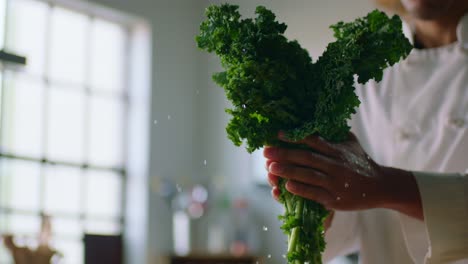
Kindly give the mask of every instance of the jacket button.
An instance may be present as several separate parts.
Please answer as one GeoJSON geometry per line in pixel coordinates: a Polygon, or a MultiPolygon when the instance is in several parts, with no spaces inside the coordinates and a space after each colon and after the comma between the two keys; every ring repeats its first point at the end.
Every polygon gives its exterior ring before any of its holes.
{"type": "Polygon", "coordinates": [[[447,124],[449,127],[457,129],[460,128],[464,127],[466,121],[461,118],[448,118],[447,120],[447,124]]]}
{"type": "Polygon", "coordinates": [[[404,130],[400,130],[398,134],[398,139],[401,141],[409,140],[413,135],[413,134],[409,132],[404,130]]]}

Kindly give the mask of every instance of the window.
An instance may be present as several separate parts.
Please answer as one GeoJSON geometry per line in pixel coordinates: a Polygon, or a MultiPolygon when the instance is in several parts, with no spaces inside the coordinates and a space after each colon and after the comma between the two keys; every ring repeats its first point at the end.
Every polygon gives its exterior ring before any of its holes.
{"type": "MultiPolygon", "coordinates": [[[[84,233],[103,234],[121,234],[123,227],[123,201],[126,178],[126,156],[127,118],[130,105],[127,88],[128,78],[130,31],[128,25],[92,14],[55,4],[51,1],[29,0],[0,0],[0,45],[3,50],[26,57],[28,63],[23,67],[11,67],[0,63],[0,234],[11,233],[22,239],[24,244],[29,245],[37,235],[40,227],[40,214],[44,213],[51,216],[54,237],[53,246],[64,255],[64,263],[83,263],[83,248],[82,239],[84,233]]],[[[0,263],[12,263],[11,257],[0,244],[0,263]]]]}
{"type": "Polygon", "coordinates": [[[267,179],[267,172],[265,167],[266,165],[266,160],[263,155],[263,148],[261,148],[253,152],[250,156],[250,167],[253,178],[254,183],[256,183],[260,185],[266,185],[268,184],[267,179]]]}

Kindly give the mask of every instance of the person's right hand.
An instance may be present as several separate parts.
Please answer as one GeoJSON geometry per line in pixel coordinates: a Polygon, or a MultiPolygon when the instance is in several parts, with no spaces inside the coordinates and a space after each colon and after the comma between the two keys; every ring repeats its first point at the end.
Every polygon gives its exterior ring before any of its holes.
{"type": "Polygon", "coordinates": [[[288,192],[317,202],[325,206],[329,210],[353,211],[377,208],[383,208],[395,210],[420,220],[424,220],[420,193],[414,175],[409,171],[387,167],[380,165],[367,155],[355,136],[350,132],[348,140],[338,143],[331,143],[317,136],[311,135],[302,140],[293,142],[286,139],[283,133],[279,133],[279,139],[292,144],[304,144],[308,149],[272,147],[265,147],[264,155],[267,159],[268,180],[273,187],[272,193],[275,198],[279,197],[280,191],[278,187],[280,177],[286,182],[285,187],[288,192]]]}

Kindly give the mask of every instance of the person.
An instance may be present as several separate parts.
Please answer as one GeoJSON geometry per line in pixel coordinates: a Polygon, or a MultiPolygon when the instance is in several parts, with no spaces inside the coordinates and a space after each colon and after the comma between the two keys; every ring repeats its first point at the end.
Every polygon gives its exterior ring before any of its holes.
{"type": "Polygon", "coordinates": [[[356,90],[362,103],[350,123],[353,134],[344,143],[329,143],[314,134],[296,143],[308,145],[312,150],[265,147],[264,152],[273,196],[278,198],[278,179],[287,179],[286,187],[291,193],[317,201],[333,212],[327,220],[328,227],[325,237],[327,244],[323,257],[326,262],[334,257],[359,251],[360,263],[366,264],[447,263],[468,263],[468,174],[468,80],[468,0],[402,0],[401,5],[404,9],[402,15],[411,33],[410,37],[415,48],[404,61],[386,70],[381,83],[369,82],[364,85],[357,85],[356,90]]]}

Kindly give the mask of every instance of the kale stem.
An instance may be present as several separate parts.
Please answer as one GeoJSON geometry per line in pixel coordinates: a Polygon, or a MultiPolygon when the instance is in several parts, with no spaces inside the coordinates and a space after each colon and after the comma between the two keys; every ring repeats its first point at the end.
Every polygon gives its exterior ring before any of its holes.
{"type": "Polygon", "coordinates": [[[285,203],[287,211],[286,209],[287,214],[288,213],[292,210],[293,210],[292,204],[291,203],[291,199],[289,198],[290,199],[286,199],[286,203],[285,203]]]}
{"type": "Polygon", "coordinates": [[[293,252],[295,249],[296,245],[298,241],[298,236],[299,228],[295,226],[291,232],[291,237],[288,246],[288,253],[293,252]]]}
{"type": "MultiPolygon", "coordinates": [[[[291,237],[289,241],[288,248],[288,253],[290,253],[296,250],[297,245],[299,238],[300,227],[294,227],[291,233],[291,237]]],[[[296,201],[295,216],[298,219],[302,219],[304,200],[304,199],[300,197],[298,197],[296,201]]]]}
{"type": "MultiPolygon", "coordinates": [[[[284,199],[284,203],[285,213],[286,218],[288,216],[291,209],[289,199],[284,199]]],[[[289,246],[289,244],[291,235],[289,231],[287,235],[287,241],[289,246]]]]}

